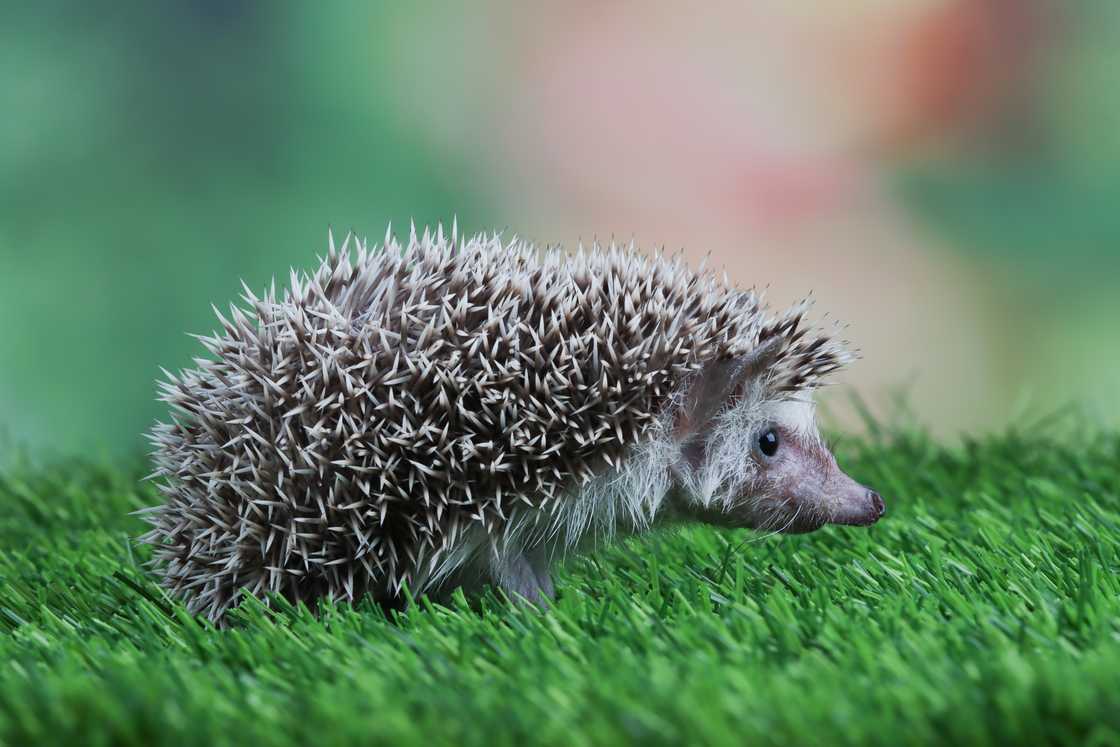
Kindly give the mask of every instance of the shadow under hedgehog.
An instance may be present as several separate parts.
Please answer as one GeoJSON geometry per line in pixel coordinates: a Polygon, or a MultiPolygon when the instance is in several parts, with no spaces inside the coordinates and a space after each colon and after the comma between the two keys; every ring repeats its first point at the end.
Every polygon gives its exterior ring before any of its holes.
{"type": "Polygon", "coordinates": [[[150,436],[165,503],[142,512],[152,527],[141,539],[154,546],[153,563],[170,593],[216,623],[246,592],[312,602],[318,598],[396,600],[405,584],[417,595],[487,582],[538,604],[554,595],[549,566],[582,548],[670,521],[691,520],[771,531],[807,532],[829,523],[871,525],[885,512],[880,496],[844,475],[817,433],[811,391],[852,358],[840,340],[805,323],[805,303],[773,316],[753,292],[734,288],[711,272],[690,270],[680,256],[647,255],[612,245],[569,254],[491,235],[463,238],[440,229],[400,244],[390,234],[377,249],[349,237],[310,274],[292,272],[289,289],[258,297],[245,287],[244,307],[217,314],[225,331],[200,339],[212,357],[161,383],[161,399],[172,407],[170,422],[156,424],[150,436]]]}

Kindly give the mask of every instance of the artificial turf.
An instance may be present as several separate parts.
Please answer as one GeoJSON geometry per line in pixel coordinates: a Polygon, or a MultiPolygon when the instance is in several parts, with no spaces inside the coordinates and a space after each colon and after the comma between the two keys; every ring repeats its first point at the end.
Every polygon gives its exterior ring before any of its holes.
{"type": "Polygon", "coordinates": [[[890,514],[872,529],[832,527],[806,536],[753,538],[749,533],[696,528],[630,540],[570,566],[558,576],[559,599],[545,615],[488,595],[477,603],[420,604],[391,617],[370,605],[328,607],[317,617],[302,609],[243,604],[232,628],[218,631],[193,619],[166,599],[141,567],[148,551],[129,542],[143,527],[129,512],[156,500],[151,486],[137,482],[144,468],[56,462],[47,468],[16,464],[0,475],[0,744],[122,744],[607,744],[616,742],[754,744],[1120,744],[1120,434],[1084,433],[1074,425],[1041,424],[948,448],[914,432],[881,433],[839,445],[842,464],[889,499],[890,514]]]}

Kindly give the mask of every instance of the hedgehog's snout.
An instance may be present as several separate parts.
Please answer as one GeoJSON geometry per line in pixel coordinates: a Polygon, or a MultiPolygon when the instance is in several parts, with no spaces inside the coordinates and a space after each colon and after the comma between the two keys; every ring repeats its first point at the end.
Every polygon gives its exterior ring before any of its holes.
{"type": "Polygon", "coordinates": [[[886,505],[878,492],[860,485],[852,480],[854,489],[841,494],[841,500],[830,523],[860,526],[869,526],[877,522],[886,512],[886,505]]]}

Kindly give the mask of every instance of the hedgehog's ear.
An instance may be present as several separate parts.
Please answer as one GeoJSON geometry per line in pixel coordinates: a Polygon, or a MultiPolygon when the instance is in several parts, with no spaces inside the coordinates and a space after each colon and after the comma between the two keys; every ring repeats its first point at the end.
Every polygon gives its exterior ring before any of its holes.
{"type": "Polygon", "coordinates": [[[784,340],[779,336],[773,336],[742,356],[710,363],[697,374],[688,390],[685,400],[675,417],[674,430],[677,440],[685,440],[704,428],[720,411],[737,387],[746,381],[757,377],[772,366],[782,349],[784,340]]]}

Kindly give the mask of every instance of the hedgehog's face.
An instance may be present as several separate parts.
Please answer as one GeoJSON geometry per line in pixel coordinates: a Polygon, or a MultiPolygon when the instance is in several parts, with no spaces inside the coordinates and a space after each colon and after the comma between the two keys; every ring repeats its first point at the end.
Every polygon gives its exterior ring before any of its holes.
{"type": "Polygon", "coordinates": [[[874,523],[886,512],[880,496],[843,473],[819,436],[812,418],[812,405],[807,402],[783,402],[759,407],[743,404],[717,419],[710,431],[684,445],[676,471],[684,513],[713,524],[791,533],[810,532],[828,523],[866,526],[874,523]]]}
{"type": "Polygon", "coordinates": [[[680,500],[679,511],[710,523],[783,532],[809,532],[829,523],[865,526],[875,523],[886,511],[880,495],[845,475],[820,437],[814,419],[813,405],[807,398],[768,400],[764,390],[752,391],[749,378],[745,390],[729,403],[726,387],[709,386],[707,393],[718,395],[722,401],[703,405],[704,396],[694,395],[685,406],[679,435],[679,458],[674,470],[680,500]]]}
{"type": "Polygon", "coordinates": [[[749,446],[746,457],[750,462],[747,479],[732,489],[724,506],[724,519],[727,523],[771,531],[796,532],[812,531],[827,523],[865,526],[875,523],[885,512],[885,506],[877,493],[860,484],[841,471],[834,457],[821,440],[813,424],[777,418],[764,421],[747,436],[749,446]]]}

